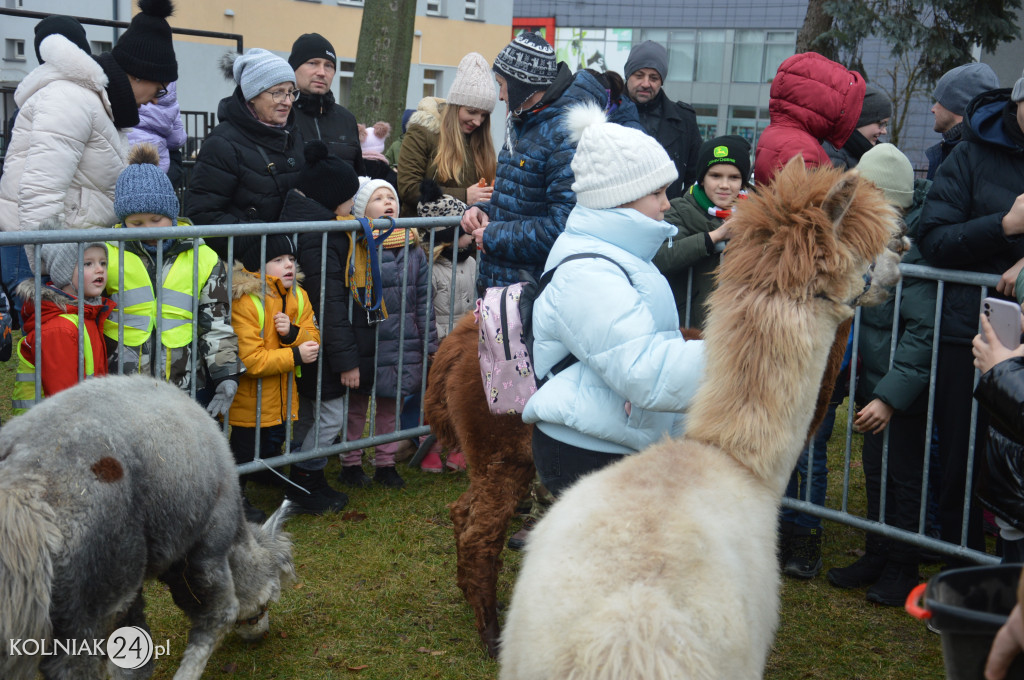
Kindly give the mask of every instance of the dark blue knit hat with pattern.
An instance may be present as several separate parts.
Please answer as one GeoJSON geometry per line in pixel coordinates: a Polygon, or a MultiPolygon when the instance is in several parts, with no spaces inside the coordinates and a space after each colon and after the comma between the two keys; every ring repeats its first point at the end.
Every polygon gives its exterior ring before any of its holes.
{"type": "Polygon", "coordinates": [[[173,221],[177,219],[179,208],[179,202],[173,187],[166,174],[159,167],[159,156],[155,146],[148,144],[140,144],[133,147],[128,159],[129,164],[118,177],[115,190],[114,211],[119,222],[123,223],[127,216],[135,214],[153,214],[167,216],[173,221]]]}

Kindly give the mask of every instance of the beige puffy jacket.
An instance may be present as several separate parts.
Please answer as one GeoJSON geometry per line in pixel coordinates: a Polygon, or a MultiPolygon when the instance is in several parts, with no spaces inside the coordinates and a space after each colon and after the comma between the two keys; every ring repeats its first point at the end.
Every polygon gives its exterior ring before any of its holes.
{"type": "Polygon", "coordinates": [[[101,66],[87,54],[60,35],[46,37],[39,47],[45,63],[30,72],[15,91],[15,101],[20,108],[7,153],[0,188],[0,229],[7,231],[34,229],[47,218],[60,215],[68,228],[109,227],[116,223],[113,207],[116,179],[125,166],[129,145],[123,133],[114,126],[110,103],[105,88],[108,80],[101,66]]]}

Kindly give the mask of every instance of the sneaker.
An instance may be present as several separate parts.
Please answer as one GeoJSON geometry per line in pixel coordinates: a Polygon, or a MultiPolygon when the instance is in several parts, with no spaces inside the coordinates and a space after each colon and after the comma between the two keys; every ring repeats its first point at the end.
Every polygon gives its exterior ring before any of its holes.
{"type": "Polygon", "coordinates": [[[439,447],[432,447],[420,462],[420,469],[425,472],[436,473],[441,473],[445,470],[439,453],[439,447]]]}
{"type": "Polygon", "coordinates": [[[809,528],[796,527],[790,539],[791,552],[783,568],[783,573],[794,578],[809,580],[817,576],[823,565],[821,554],[821,528],[809,528]]]}
{"type": "Polygon", "coordinates": [[[416,440],[409,439],[398,441],[398,448],[394,454],[396,462],[405,462],[411,459],[417,451],[419,444],[416,440]]]}
{"type": "Polygon", "coordinates": [[[514,551],[520,551],[524,548],[529,533],[534,527],[538,520],[532,516],[526,518],[523,522],[521,529],[513,534],[508,540],[507,547],[514,551]]]}
{"type": "Polygon", "coordinates": [[[910,593],[920,582],[917,564],[903,564],[889,560],[885,566],[879,579],[866,593],[866,601],[892,607],[904,607],[906,600],[910,593]]]}
{"type": "Polygon", "coordinates": [[[845,589],[854,589],[872,585],[878,581],[888,560],[886,555],[867,553],[846,567],[832,568],[827,573],[827,579],[832,586],[845,589]]]}
{"type": "Polygon", "coordinates": [[[453,451],[449,453],[445,462],[446,467],[455,471],[464,471],[467,469],[467,465],[464,454],[460,451],[453,451]]]}
{"type": "Polygon", "coordinates": [[[340,483],[351,488],[366,488],[372,486],[372,481],[365,473],[361,465],[352,465],[342,466],[337,478],[340,483]]]}
{"type": "Polygon", "coordinates": [[[398,489],[404,486],[405,482],[399,475],[394,465],[382,466],[375,469],[373,480],[385,487],[398,489]]]}
{"type": "Polygon", "coordinates": [[[243,495],[242,501],[243,503],[243,509],[246,520],[253,523],[262,524],[266,521],[268,517],[266,513],[260,509],[252,505],[248,499],[243,495]]]}
{"type": "Polygon", "coordinates": [[[347,495],[330,487],[325,478],[323,470],[310,471],[304,470],[292,465],[290,477],[291,481],[299,485],[301,489],[290,486],[286,491],[286,497],[295,504],[295,513],[300,514],[321,515],[328,512],[336,512],[341,510],[346,506],[348,499],[347,495]]]}

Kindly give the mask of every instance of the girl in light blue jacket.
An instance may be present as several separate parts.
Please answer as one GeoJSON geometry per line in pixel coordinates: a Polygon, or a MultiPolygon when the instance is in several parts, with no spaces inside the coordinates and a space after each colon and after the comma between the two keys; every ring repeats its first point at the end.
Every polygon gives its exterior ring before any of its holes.
{"type": "Polygon", "coordinates": [[[542,483],[557,496],[581,476],[648,446],[666,435],[680,435],[682,419],[703,374],[704,359],[702,341],[684,341],[669,284],[651,262],[660,245],[677,229],[661,220],[669,204],[665,194],[667,186],[678,176],[674,165],[658,142],[644,133],[607,122],[598,106],[582,105],[570,110],[566,125],[579,142],[572,166],[577,202],[547,259],[545,270],[559,267],[533,306],[533,361],[542,386],[528,401],[522,418],[534,424],[533,454],[542,483]],[[570,355],[579,360],[556,373],[552,369],[570,355]],[[567,257],[582,253],[596,256],[565,261],[567,257]]]}

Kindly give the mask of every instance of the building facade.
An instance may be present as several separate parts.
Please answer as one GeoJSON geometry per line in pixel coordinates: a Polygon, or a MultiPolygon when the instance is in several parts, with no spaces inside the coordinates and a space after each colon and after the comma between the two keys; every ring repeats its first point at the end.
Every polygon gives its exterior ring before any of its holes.
{"type": "MultiPolygon", "coordinates": [[[[287,59],[293,40],[303,33],[317,32],[327,37],[335,47],[339,61],[338,74],[334,84],[335,96],[344,106],[349,100],[362,17],[362,0],[177,0],[175,13],[169,20],[172,27],[204,30],[242,36],[244,48],[263,47],[287,59]]],[[[417,0],[414,38],[407,92],[407,107],[413,107],[425,95],[445,96],[460,59],[469,51],[478,51],[491,62],[511,36],[512,4],[503,0],[417,0]]],[[[175,50],[179,65],[178,98],[182,111],[215,112],[220,99],[230,94],[235,84],[223,76],[218,65],[221,55],[236,48],[235,39],[175,35],[175,50]]],[[[0,66],[1,120],[7,121],[14,109],[13,92],[22,78],[38,65],[33,48],[34,27],[39,19],[0,15],[0,34],[5,50],[0,66]]],[[[129,21],[137,7],[129,0],[3,0],[2,8],[49,13],[65,13],[102,20],[129,21]]],[[[110,49],[121,29],[84,24],[94,53],[110,49]]],[[[6,144],[0,139],[0,155],[6,144]]],[[[6,134],[6,124],[0,130],[6,134]]]]}
{"type": "MultiPolygon", "coordinates": [[[[572,68],[591,66],[622,72],[631,45],[650,39],[667,46],[670,61],[664,87],[667,95],[695,107],[703,138],[730,133],[744,136],[755,145],[760,132],[767,126],[770,83],[781,61],[795,53],[796,36],[805,18],[807,0],[688,0],[684,5],[674,0],[594,0],[583,3],[572,0],[516,0],[514,23],[517,30],[540,30],[572,68]]],[[[933,130],[930,92],[914,98],[907,109],[898,144],[920,171],[927,167],[924,150],[941,139],[933,130]]],[[[888,46],[879,40],[869,40],[861,48],[867,79],[887,91],[892,90],[892,74],[900,68],[890,57],[888,46]]],[[[1020,41],[1001,47],[997,53],[978,55],[995,69],[1004,87],[1012,86],[1024,65],[1024,50],[1020,41]]]]}

